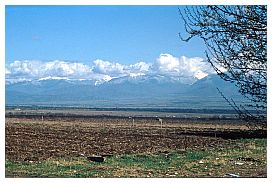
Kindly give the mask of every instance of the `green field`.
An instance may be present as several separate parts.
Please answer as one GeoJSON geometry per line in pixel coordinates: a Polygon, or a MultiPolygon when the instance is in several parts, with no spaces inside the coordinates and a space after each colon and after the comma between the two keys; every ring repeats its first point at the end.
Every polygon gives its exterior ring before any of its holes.
{"type": "Polygon", "coordinates": [[[152,154],[145,153],[141,154],[132,154],[114,155],[105,159],[103,163],[92,162],[83,157],[55,158],[50,158],[46,160],[38,161],[32,161],[18,162],[6,160],[6,177],[124,177],[171,177],[175,178],[182,177],[232,177],[228,174],[234,174],[240,177],[266,177],[267,175],[266,167],[267,139],[240,139],[234,141],[229,147],[197,150],[188,149],[183,151],[163,152],[152,154]]]}

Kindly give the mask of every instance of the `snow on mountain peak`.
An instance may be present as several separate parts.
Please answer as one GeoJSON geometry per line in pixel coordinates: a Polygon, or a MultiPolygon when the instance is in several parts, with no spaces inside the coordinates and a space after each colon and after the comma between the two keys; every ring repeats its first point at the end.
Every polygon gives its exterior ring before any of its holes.
{"type": "Polygon", "coordinates": [[[201,79],[207,76],[208,76],[208,74],[200,70],[196,72],[194,76],[199,79],[201,79]]]}
{"type": "Polygon", "coordinates": [[[49,80],[70,80],[66,77],[62,77],[52,76],[48,76],[46,77],[45,77],[38,79],[38,81],[49,80]]]}
{"type": "Polygon", "coordinates": [[[108,75],[104,75],[106,76],[102,76],[104,77],[95,81],[95,86],[100,85],[113,79],[113,78],[108,75]]]}
{"type": "Polygon", "coordinates": [[[132,77],[144,76],[146,74],[142,73],[130,73],[129,76],[132,77]]]}

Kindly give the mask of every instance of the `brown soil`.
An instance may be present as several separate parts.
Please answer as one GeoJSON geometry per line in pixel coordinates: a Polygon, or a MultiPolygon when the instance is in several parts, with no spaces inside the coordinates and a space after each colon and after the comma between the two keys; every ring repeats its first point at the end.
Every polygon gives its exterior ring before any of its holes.
{"type": "Polygon", "coordinates": [[[253,137],[257,136],[266,137],[266,131],[253,132],[248,130],[244,125],[223,123],[216,123],[215,121],[207,123],[194,122],[186,120],[180,121],[177,119],[164,119],[162,129],[159,121],[154,118],[143,118],[135,119],[135,126],[132,126],[132,119],[126,118],[111,117],[91,118],[47,118],[43,120],[35,118],[31,119],[6,117],[6,145],[6,159],[14,161],[35,161],[59,157],[71,157],[84,155],[88,156],[94,154],[98,155],[121,154],[148,153],[154,153],[166,151],[183,151],[188,148],[197,149],[204,149],[208,147],[224,148],[236,138],[243,137],[253,137]]]}

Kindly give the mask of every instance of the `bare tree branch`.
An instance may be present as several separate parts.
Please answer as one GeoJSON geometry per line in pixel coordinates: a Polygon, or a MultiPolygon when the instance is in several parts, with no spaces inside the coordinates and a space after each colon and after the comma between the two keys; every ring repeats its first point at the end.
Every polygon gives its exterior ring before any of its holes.
{"type": "MultiPolygon", "coordinates": [[[[207,60],[221,78],[227,81],[235,83],[238,88],[240,93],[252,102],[248,107],[254,108],[257,111],[262,110],[266,110],[267,106],[267,6],[261,5],[258,6],[254,5],[230,6],[231,5],[221,6],[186,6],[183,10],[179,9],[179,12],[184,23],[185,30],[188,34],[187,37],[183,37],[179,33],[180,39],[187,42],[196,37],[201,38],[207,46],[206,54],[207,60]]],[[[250,114],[244,106],[237,106],[234,101],[231,101],[224,97],[240,115],[243,119],[260,121],[261,120],[266,120],[266,115],[256,115],[250,114]]],[[[224,95],[219,91],[223,97],[224,95]]]]}

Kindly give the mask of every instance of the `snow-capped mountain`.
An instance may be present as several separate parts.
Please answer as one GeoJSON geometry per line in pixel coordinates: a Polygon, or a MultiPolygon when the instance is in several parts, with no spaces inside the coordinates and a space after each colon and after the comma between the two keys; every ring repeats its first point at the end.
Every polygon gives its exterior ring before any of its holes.
{"type": "Polygon", "coordinates": [[[154,82],[158,84],[172,83],[183,84],[192,84],[198,80],[198,79],[194,77],[194,78],[189,77],[187,78],[183,77],[159,75],[158,74],[156,75],[144,75],[130,76],[126,76],[112,79],[107,83],[114,84],[120,84],[128,82],[131,83],[135,84],[146,83],[150,83],[154,82]]]}
{"type": "Polygon", "coordinates": [[[196,78],[187,78],[158,75],[134,75],[115,78],[105,78],[99,81],[97,80],[74,80],[63,78],[46,78],[33,81],[27,81],[16,83],[6,83],[6,105],[23,104],[48,104],[60,104],[87,105],[95,107],[114,107],[118,106],[123,107],[180,107],[199,108],[206,106],[210,103],[214,104],[216,100],[220,109],[220,105],[227,105],[218,92],[216,88],[217,87],[228,96],[236,96],[241,97],[233,84],[225,82],[216,75],[211,75],[199,80],[196,78]]]}

